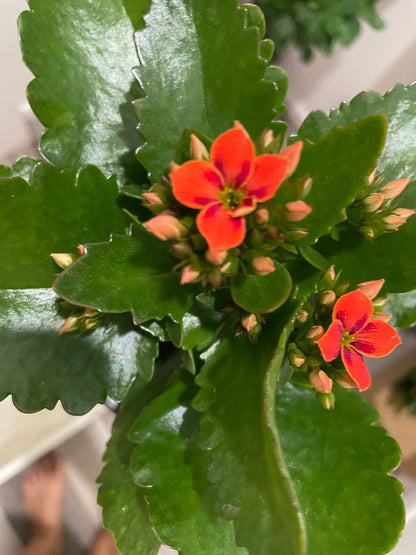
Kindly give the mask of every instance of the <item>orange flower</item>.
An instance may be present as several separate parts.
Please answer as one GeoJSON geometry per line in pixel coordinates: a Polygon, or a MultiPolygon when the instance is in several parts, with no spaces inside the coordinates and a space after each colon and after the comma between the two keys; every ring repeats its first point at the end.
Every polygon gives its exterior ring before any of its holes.
{"type": "Polygon", "coordinates": [[[174,168],[170,176],[173,187],[173,192],[178,201],[188,207],[200,210],[196,221],[199,231],[205,238],[211,251],[226,250],[238,246],[243,242],[246,232],[246,225],[244,217],[255,210],[258,202],[263,202],[272,198],[285,177],[289,162],[281,155],[266,154],[256,157],[254,144],[241,124],[236,122],[234,128],[220,135],[213,143],[210,154],[210,160],[193,160],[174,168]]]}
{"type": "Polygon", "coordinates": [[[332,316],[333,321],[323,337],[317,342],[325,361],[329,362],[341,355],[342,362],[349,375],[361,391],[367,389],[371,382],[371,377],[365,363],[362,355],[377,358],[387,355],[402,342],[393,327],[385,321],[375,319],[373,315],[373,306],[370,300],[360,289],[341,296],[334,306],[332,316]]]}

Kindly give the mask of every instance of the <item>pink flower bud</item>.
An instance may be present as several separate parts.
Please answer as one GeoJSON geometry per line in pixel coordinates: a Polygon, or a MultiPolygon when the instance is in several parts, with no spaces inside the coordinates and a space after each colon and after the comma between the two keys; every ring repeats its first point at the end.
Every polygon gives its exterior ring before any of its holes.
{"type": "Polygon", "coordinates": [[[318,300],[320,304],[326,306],[330,307],[331,306],[335,303],[336,299],[336,295],[334,291],[330,290],[325,290],[327,291],[322,291],[319,295],[318,300]]]}
{"type": "Polygon", "coordinates": [[[382,188],[378,191],[384,195],[385,200],[390,200],[396,197],[402,193],[408,184],[410,180],[409,178],[403,178],[405,179],[396,180],[388,183],[382,187],[382,188]]]}
{"type": "Polygon", "coordinates": [[[275,267],[273,261],[270,257],[262,256],[256,256],[252,261],[252,266],[254,271],[256,275],[264,276],[269,274],[275,271],[275,267]]]}
{"type": "Polygon", "coordinates": [[[170,168],[170,173],[171,173],[175,172],[178,168],[179,170],[180,165],[176,164],[178,163],[172,162],[171,161],[170,168]]]}
{"type": "Polygon", "coordinates": [[[299,323],[305,323],[308,317],[308,312],[302,309],[298,314],[296,318],[299,323]]]}
{"type": "Polygon", "coordinates": [[[368,177],[368,182],[369,184],[373,183],[374,180],[376,176],[377,166],[371,173],[368,177]]]}
{"type": "Polygon", "coordinates": [[[317,391],[321,393],[327,394],[332,391],[333,381],[324,371],[317,368],[312,371],[309,376],[309,380],[311,384],[315,389],[317,391]]]}
{"type": "Polygon", "coordinates": [[[415,210],[403,208],[396,208],[392,213],[398,216],[407,220],[409,217],[415,214],[415,210]]]}
{"type": "Polygon", "coordinates": [[[405,222],[406,224],[406,219],[397,215],[393,213],[384,217],[382,220],[384,225],[384,229],[387,231],[397,231],[405,222]]]}
{"type": "Polygon", "coordinates": [[[360,283],[356,288],[361,291],[371,300],[375,298],[378,294],[383,286],[385,281],[384,279],[373,280],[360,283]]]}
{"type": "Polygon", "coordinates": [[[370,213],[374,212],[380,208],[384,201],[384,195],[381,193],[372,193],[363,199],[361,202],[366,212],[370,213]]]}
{"type": "Polygon", "coordinates": [[[142,194],[145,200],[147,205],[154,206],[158,206],[163,205],[163,202],[158,194],[154,192],[146,192],[142,194]]]}
{"type": "Polygon", "coordinates": [[[373,300],[373,303],[372,303],[374,307],[383,308],[385,304],[387,299],[385,298],[379,298],[375,300],[373,300]]]}
{"type": "Polygon", "coordinates": [[[186,284],[194,281],[200,276],[200,272],[197,270],[195,268],[192,264],[190,264],[183,269],[181,277],[181,284],[186,284]]]}
{"type": "Polygon", "coordinates": [[[300,221],[306,217],[312,210],[311,206],[300,200],[290,202],[285,205],[285,216],[288,221],[295,222],[300,221]]]}
{"type": "Polygon", "coordinates": [[[373,315],[372,320],[380,320],[386,322],[388,322],[391,318],[392,315],[390,314],[385,313],[381,312],[375,312],[373,315]]]}
{"type": "Polygon", "coordinates": [[[375,238],[376,234],[372,227],[368,226],[361,226],[360,225],[359,230],[368,240],[371,240],[375,238]]]}
{"type": "Polygon", "coordinates": [[[303,145],[303,141],[299,141],[284,149],[279,155],[287,160],[288,164],[285,175],[285,179],[289,178],[294,172],[299,162],[303,145]]]}
{"type": "Polygon", "coordinates": [[[77,247],[77,251],[78,249],[79,256],[83,256],[85,254],[86,250],[84,245],[80,244],[77,247]]]}
{"type": "Polygon", "coordinates": [[[68,253],[51,253],[50,257],[51,256],[56,264],[61,268],[64,269],[70,265],[73,263],[72,262],[77,258],[72,255],[68,253]]]}
{"type": "Polygon", "coordinates": [[[258,210],[254,213],[254,216],[257,224],[264,224],[268,222],[269,220],[269,213],[267,209],[263,208],[258,210]]]}
{"type": "Polygon", "coordinates": [[[76,331],[79,327],[79,320],[77,316],[69,316],[64,322],[59,331],[60,334],[76,331]]]}
{"type": "Polygon", "coordinates": [[[178,242],[180,243],[174,243],[171,247],[171,251],[172,255],[180,259],[185,259],[189,257],[193,252],[192,248],[191,247],[188,243],[182,242],[178,242]]]}
{"type": "Polygon", "coordinates": [[[149,220],[143,224],[144,227],[158,238],[165,241],[179,238],[187,233],[187,228],[181,224],[179,220],[173,216],[168,214],[160,214],[149,220]]]}
{"type": "Polygon", "coordinates": [[[352,380],[346,372],[343,373],[336,376],[336,382],[342,387],[348,389],[356,388],[357,384],[352,380]]]}
{"type": "Polygon", "coordinates": [[[255,314],[248,314],[241,319],[241,323],[244,329],[246,329],[249,333],[257,324],[257,319],[255,314]]]}
{"type": "Polygon", "coordinates": [[[209,154],[207,149],[200,139],[195,135],[191,133],[190,140],[190,152],[192,160],[209,160],[209,154]]]}
{"type": "Polygon", "coordinates": [[[315,325],[310,328],[306,334],[306,338],[311,341],[314,342],[318,341],[325,333],[323,327],[319,325],[315,325]]]}
{"type": "Polygon", "coordinates": [[[217,268],[207,274],[207,281],[216,289],[220,287],[222,282],[222,275],[219,269],[217,268]]]}
{"type": "Polygon", "coordinates": [[[273,142],[274,138],[273,132],[271,129],[267,129],[262,133],[261,137],[262,143],[265,149],[268,145],[273,142]]]}
{"type": "Polygon", "coordinates": [[[219,265],[223,264],[225,260],[227,257],[228,251],[224,250],[218,250],[216,251],[209,249],[205,252],[205,257],[207,261],[211,262],[212,264],[219,265]]]}

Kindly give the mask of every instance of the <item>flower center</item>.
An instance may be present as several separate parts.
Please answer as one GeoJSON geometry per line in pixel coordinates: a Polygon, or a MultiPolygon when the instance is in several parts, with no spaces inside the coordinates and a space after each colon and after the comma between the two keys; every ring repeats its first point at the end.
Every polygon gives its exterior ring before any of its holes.
{"type": "Polygon", "coordinates": [[[341,343],[342,346],[349,347],[354,340],[355,340],[355,336],[350,334],[349,332],[344,330],[342,334],[341,343]]]}
{"type": "Polygon", "coordinates": [[[240,206],[245,197],[245,192],[241,189],[236,189],[231,185],[226,185],[224,189],[219,194],[219,199],[223,205],[226,210],[231,210],[236,208],[240,206]]]}

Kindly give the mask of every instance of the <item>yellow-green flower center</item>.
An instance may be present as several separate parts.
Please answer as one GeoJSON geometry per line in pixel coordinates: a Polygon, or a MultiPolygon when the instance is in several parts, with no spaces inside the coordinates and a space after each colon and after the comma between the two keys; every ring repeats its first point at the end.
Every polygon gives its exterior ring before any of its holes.
{"type": "Polygon", "coordinates": [[[219,199],[223,205],[226,210],[231,210],[236,208],[240,206],[245,197],[245,192],[241,189],[236,189],[231,185],[227,185],[219,194],[219,199]]]}
{"type": "Polygon", "coordinates": [[[355,338],[355,336],[350,334],[348,331],[344,330],[342,334],[341,343],[342,346],[349,347],[354,340],[355,338]]]}

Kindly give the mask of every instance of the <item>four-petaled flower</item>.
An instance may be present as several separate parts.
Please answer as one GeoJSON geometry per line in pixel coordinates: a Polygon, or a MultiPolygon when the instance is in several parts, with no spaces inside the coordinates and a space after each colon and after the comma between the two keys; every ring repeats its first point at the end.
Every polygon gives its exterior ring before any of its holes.
{"type": "Polygon", "coordinates": [[[365,363],[362,355],[373,357],[380,357],[390,354],[401,341],[396,331],[391,325],[384,321],[372,319],[373,315],[373,306],[371,300],[359,290],[355,290],[340,297],[333,307],[332,322],[325,334],[317,343],[325,361],[330,362],[340,355],[345,368],[351,378],[361,391],[367,389],[371,382],[371,377],[365,363]]]}
{"type": "Polygon", "coordinates": [[[246,225],[244,217],[255,210],[258,202],[263,202],[271,199],[286,176],[289,162],[284,156],[267,154],[256,157],[254,144],[241,124],[236,122],[235,127],[219,136],[213,143],[210,153],[210,160],[191,160],[174,169],[170,175],[174,194],[178,201],[188,207],[200,210],[196,220],[197,227],[206,240],[211,250],[227,250],[242,244],[246,234],[246,225]]]}

